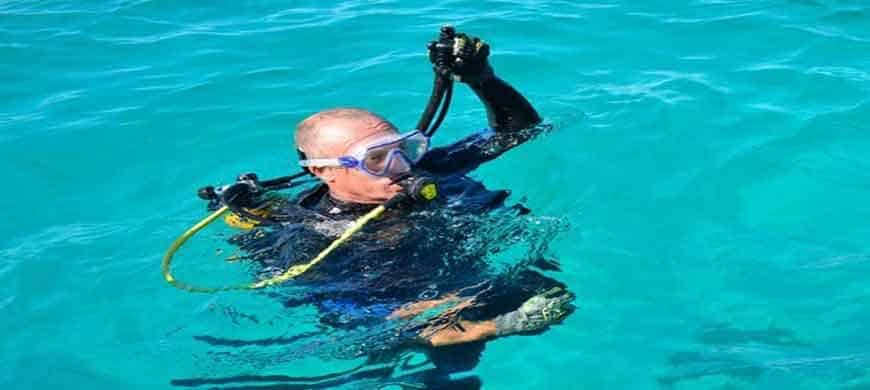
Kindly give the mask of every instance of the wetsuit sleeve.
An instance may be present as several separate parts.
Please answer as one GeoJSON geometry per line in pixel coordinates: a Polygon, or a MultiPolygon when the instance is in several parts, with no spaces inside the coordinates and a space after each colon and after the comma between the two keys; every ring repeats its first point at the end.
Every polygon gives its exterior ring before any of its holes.
{"type": "Polygon", "coordinates": [[[493,75],[481,81],[469,84],[486,108],[489,125],[488,129],[462,139],[451,145],[432,149],[418,165],[422,168],[435,173],[446,174],[457,173],[464,174],[476,168],[481,164],[496,158],[512,148],[530,139],[548,128],[540,125],[541,119],[529,101],[508,83],[493,75]]]}
{"type": "Polygon", "coordinates": [[[539,115],[528,100],[509,84],[494,75],[481,81],[469,85],[486,108],[489,125],[496,133],[503,134],[515,133],[534,126],[541,122],[539,115]]]}

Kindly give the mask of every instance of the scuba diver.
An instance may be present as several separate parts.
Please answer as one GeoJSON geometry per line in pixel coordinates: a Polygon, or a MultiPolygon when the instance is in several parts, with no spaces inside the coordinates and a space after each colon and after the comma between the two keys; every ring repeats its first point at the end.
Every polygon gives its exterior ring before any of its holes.
{"type": "Polygon", "coordinates": [[[467,175],[481,165],[547,130],[535,109],[517,90],[497,76],[489,62],[490,46],[483,41],[444,27],[441,40],[429,43],[429,58],[437,75],[446,75],[469,86],[486,108],[489,128],[442,147],[430,147],[431,131],[421,128],[402,133],[384,117],[360,108],[336,108],[317,112],[298,123],[294,138],[303,171],[320,182],[292,199],[273,196],[254,175],[245,175],[236,183],[211,192],[212,210],[223,204],[231,207],[237,225],[251,230],[230,240],[260,264],[266,276],[299,265],[351,224],[382,206],[389,208],[352,242],[330,254],[330,259],[321,263],[311,262],[294,275],[294,283],[308,288],[303,297],[288,298],[287,307],[314,303],[323,315],[322,322],[338,327],[355,327],[379,322],[423,318],[402,330],[416,345],[422,347],[437,366],[453,366],[452,370],[466,370],[474,366],[486,340],[507,335],[537,333],[563,320],[573,309],[573,296],[563,284],[525,266],[495,275],[481,262],[482,253],[464,253],[463,241],[469,235],[450,216],[503,213],[510,218],[531,213],[523,205],[505,206],[508,190],[491,190],[467,175]]]}

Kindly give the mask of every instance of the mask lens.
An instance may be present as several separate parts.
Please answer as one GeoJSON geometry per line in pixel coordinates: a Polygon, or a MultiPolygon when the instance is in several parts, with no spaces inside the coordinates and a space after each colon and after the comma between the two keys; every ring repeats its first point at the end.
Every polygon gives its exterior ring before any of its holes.
{"type": "Polygon", "coordinates": [[[418,134],[402,141],[400,145],[400,149],[410,161],[415,163],[421,159],[428,149],[428,140],[422,134],[418,134]]]}
{"type": "Polygon", "coordinates": [[[388,170],[392,172],[399,168],[408,170],[410,168],[407,163],[415,163],[421,159],[428,149],[428,139],[420,133],[416,133],[390,142],[371,147],[367,150],[362,161],[363,168],[373,175],[385,175],[388,170]],[[408,160],[398,164],[394,163],[397,160],[408,160]]]}
{"type": "Polygon", "coordinates": [[[396,152],[392,152],[392,156],[388,160],[386,168],[383,174],[387,176],[392,176],[409,172],[412,168],[409,161],[403,156],[396,152]]]}
{"type": "Polygon", "coordinates": [[[367,152],[363,162],[364,167],[370,172],[378,174],[384,171],[390,152],[392,148],[383,147],[381,148],[372,149],[367,152]]]}

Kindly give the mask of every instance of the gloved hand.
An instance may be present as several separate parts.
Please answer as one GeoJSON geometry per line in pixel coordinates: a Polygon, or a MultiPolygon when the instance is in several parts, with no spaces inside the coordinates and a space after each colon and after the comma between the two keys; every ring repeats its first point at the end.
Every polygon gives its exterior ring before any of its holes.
{"type": "Polygon", "coordinates": [[[439,72],[448,71],[452,73],[455,79],[470,84],[479,83],[493,76],[493,71],[488,61],[490,50],[489,45],[477,37],[472,37],[462,33],[454,33],[451,27],[447,26],[441,29],[443,38],[446,30],[448,35],[452,35],[452,45],[448,45],[443,42],[435,41],[430,42],[428,46],[430,60],[439,72]],[[448,69],[438,69],[444,66],[448,69]]]}
{"type": "Polygon", "coordinates": [[[574,295],[557,287],[548,291],[530,298],[518,309],[509,313],[494,318],[496,325],[496,334],[500,336],[537,331],[542,329],[561,320],[574,309],[570,302],[574,299],[574,295]]]}
{"type": "Polygon", "coordinates": [[[261,205],[261,196],[264,192],[259,186],[257,180],[256,175],[252,174],[244,174],[239,177],[236,182],[223,188],[219,194],[221,202],[231,208],[255,208],[261,205]]]}

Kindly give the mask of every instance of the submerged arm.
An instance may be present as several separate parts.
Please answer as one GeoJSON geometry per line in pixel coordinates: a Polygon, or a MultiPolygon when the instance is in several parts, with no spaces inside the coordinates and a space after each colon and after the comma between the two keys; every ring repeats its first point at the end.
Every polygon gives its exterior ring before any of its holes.
{"type": "MultiPolygon", "coordinates": [[[[489,339],[497,336],[496,320],[476,321],[456,320],[452,326],[440,326],[432,325],[425,328],[419,333],[420,341],[428,345],[436,347],[470,342],[489,339]]],[[[415,302],[394,311],[386,318],[390,320],[400,319],[407,320],[418,315],[427,310],[433,309],[444,304],[460,302],[457,306],[443,312],[440,316],[449,317],[459,312],[462,308],[470,306],[474,302],[470,299],[461,299],[451,294],[442,298],[415,302]]]]}

